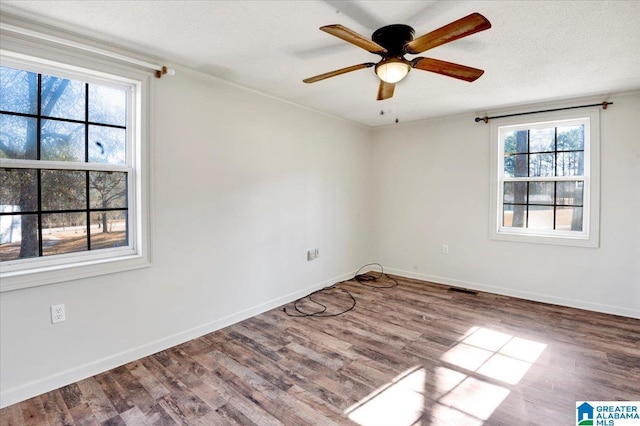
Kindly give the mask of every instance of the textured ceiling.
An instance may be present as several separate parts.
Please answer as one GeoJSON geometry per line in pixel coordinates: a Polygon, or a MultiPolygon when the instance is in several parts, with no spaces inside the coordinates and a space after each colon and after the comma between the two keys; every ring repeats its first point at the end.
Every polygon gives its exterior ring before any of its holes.
{"type": "Polygon", "coordinates": [[[515,105],[582,96],[601,95],[640,88],[640,1],[334,1],[326,0],[310,1],[45,1],[1,0],[0,12],[72,31],[78,34],[162,59],[172,64],[185,66],[294,103],[370,126],[391,124],[397,116],[401,122],[468,112],[479,112],[515,105]],[[396,88],[394,98],[376,102],[378,80],[372,67],[311,84],[302,83],[303,78],[362,62],[376,62],[379,57],[318,30],[324,24],[341,24],[367,37],[380,26],[396,23],[410,24],[418,36],[474,12],[480,12],[492,22],[491,29],[428,51],[422,55],[484,69],[485,75],[470,83],[414,69],[396,88]]]}

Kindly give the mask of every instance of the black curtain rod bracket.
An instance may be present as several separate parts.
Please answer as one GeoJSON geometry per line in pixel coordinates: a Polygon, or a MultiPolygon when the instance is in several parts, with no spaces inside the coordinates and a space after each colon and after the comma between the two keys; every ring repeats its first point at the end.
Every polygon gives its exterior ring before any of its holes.
{"type": "Polygon", "coordinates": [[[527,112],[495,116],[490,117],[486,116],[482,117],[475,117],[475,122],[483,121],[484,123],[488,123],[489,120],[493,119],[509,117],[525,115],[540,113],[550,112],[583,108],[600,106],[605,110],[609,105],[613,105],[613,102],[603,101],[605,102],[594,104],[584,105],[568,107],[559,108],[543,110],[527,112]]]}

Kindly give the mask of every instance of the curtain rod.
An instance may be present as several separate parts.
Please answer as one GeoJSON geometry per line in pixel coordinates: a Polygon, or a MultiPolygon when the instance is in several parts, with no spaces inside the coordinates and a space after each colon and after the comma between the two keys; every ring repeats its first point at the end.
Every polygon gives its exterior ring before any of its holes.
{"type": "Polygon", "coordinates": [[[94,53],[131,64],[140,66],[154,71],[157,78],[165,74],[174,75],[175,71],[164,66],[158,65],[104,49],[88,45],[52,35],[43,33],[2,22],[0,22],[0,29],[22,35],[28,36],[66,46],[94,53]]]}
{"type": "Polygon", "coordinates": [[[476,117],[473,121],[478,122],[482,121],[485,123],[492,119],[502,118],[532,114],[550,112],[583,108],[591,107],[600,106],[604,109],[607,109],[608,105],[613,105],[613,102],[603,101],[605,102],[595,104],[583,105],[578,106],[566,107],[551,109],[535,111],[519,113],[509,114],[497,116],[487,117],[489,116],[480,117],[476,117]]]}

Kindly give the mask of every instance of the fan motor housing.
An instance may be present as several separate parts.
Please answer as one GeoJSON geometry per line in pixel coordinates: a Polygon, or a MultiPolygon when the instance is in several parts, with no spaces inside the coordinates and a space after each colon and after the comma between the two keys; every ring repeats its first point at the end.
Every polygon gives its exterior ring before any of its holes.
{"type": "Polygon", "coordinates": [[[404,54],[404,45],[414,39],[414,35],[415,33],[413,28],[407,25],[399,24],[394,24],[382,27],[375,31],[372,36],[372,40],[381,46],[388,50],[387,56],[400,56],[404,54]]]}

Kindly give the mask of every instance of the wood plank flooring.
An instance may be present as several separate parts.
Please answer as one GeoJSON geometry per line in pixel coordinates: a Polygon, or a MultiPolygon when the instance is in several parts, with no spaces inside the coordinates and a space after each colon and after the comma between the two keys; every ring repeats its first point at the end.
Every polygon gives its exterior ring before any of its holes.
{"type": "MultiPolygon", "coordinates": [[[[616,400],[640,401],[640,320],[595,313],[483,293],[473,295],[451,291],[445,286],[397,277],[398,287],[376,290],[353,281],[342,283],[330,293],[315,295],[332,313],[350,304],[349,296],[341,290],[348,289],[358,301],[356,307],[343,315],[329,318],[291,318],[280,308],[112,370],[0,410],[0,425],[384,425],[575,425],[575,401],[616,400]]],[[[302,304],[313,311],[318,305],[302,304]]]]}

